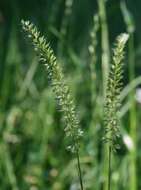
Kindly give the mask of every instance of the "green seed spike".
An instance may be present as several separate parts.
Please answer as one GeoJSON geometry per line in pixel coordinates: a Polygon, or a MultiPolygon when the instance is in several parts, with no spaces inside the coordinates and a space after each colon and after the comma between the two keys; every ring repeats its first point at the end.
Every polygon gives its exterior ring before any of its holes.
{"type": "Polygon", "coordinates": [[[125,33],[123,33],[117,37],[115,47],[113,51],[113,55],[112,64],[109,75],[107,83],[106,97],[105,110],[105,135],[104,140],[109,143],[112,149],[115,150],[119,147],[117,140],[118,139],[120,135],[119,124],[118,113],[120,106],[120,94],[122,86],[123,71],[123,67],[124,51],[125,45],[128,39],[129,35],[125,33]]]}

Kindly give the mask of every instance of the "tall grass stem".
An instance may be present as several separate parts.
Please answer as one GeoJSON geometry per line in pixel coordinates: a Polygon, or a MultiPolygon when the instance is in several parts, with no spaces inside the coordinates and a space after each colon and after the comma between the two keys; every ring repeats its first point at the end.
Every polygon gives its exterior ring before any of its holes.
{"type": "MultiPolygon", "coordinates": [[[[106,84],[108,76],[109,70],[110,55],[109,40],[109,34],[107,22],[106,10],[105,5],[105,1],[103,0],[97,0],[99,9],[99,13],[101,29],[101,40],[102,56],[101,58],[102,66],[103,90],[103,96],[105,100],[106,92],[106,84]]],[[[104,190],[107,190],[107,183],[108,183],[106,179],[107,177],[107,169],[106,164],[104,164],[103,169],[104,185],[103,183],[104,190]]],[[[104,144],[103,151],[103,155],[104,163],[108,162],[107,161],[107,158],[106,153],[107,155],[108,149],[107,144],[104,144]]]]}
{"type": "Polygon", "coordinates": [[[111,190],[111,161],[112,163],[111,157],[112,155],[111,146],[109,146],[109,151],[108,164],[108,190],[111,190]]]}
{"type": "Polygon", "coordinates": [[[84,190],[83,183],[82,174],[80,162],[79,154],[79,150],[77,150],[77,156],[76,154],[77,159],[78,171],[79,175],[79,179],[81,190],[84,190]]]}

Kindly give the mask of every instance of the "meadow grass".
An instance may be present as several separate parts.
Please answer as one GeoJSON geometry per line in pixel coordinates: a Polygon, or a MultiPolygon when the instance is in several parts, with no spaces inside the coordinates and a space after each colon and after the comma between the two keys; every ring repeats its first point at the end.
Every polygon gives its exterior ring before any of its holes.
{"type": "MultiPolygon", "coordinates": [[[[97,1],[79,1],[67,0],[41,1],[40,3],[31,0],[28,5],[24,2],[18,4],[18,1],[10,2],[5,6],[3,2],[0,12],[0,42],[1,46],[0,57],[0,128],[1,132],[0,149],[0,189],[4,190],[9,189],[16,190],[20,189],[63,190],[67,189],[72,190],[84,189],[97,190],[103,189],[106,190],[123,190],[127,189],[134,190],[141,188],[140,175],[141,177],[140,153],[139,149],[140,137],[140,105],[139,100],[135,99],[136,88],[140,88],[141,80],[139,75],[140,44],[139,32],[140,28],[138,23],[137,14],[140,14],[137,6],[130,1],[126,3],[122,1],[113,2],[101,0],[97,1]],[[119,33],[127,32],[130,36],[127,47],[125,50],[123,86],[118,93],[120,106],[116,114],[111,105],[114,103],[117,96],[113,95],[112,100],[108,101],[107,112],[104,106],[111,95],[107,97],[110,91],[113,93],[113,85],[108,89],[109,85],[116,76],[116,72],[111,70],[114,66],[113,53],[116,49],[118,45],[113,46],[113,40],[119,33]],[[40,33],[30,22],[29,25],[34,31],[30,37],[31,43],[34,43],[35,50],[45,67],[40,66],[33,50],[25,40],[26,36],[21,29],[20,21],[22,18],[26,20],[30,20],[38,26],[40,33]],[[118,128],[121,134],[120,138],[115,138],[119,133],[116,127],[112,128],[111,122],[115,126],[116,120],[119,123],[118,128]],[[115,147],[115,142],[120,145],[120,149],[113,153],[113,143],[115,147]],[[76,138],[82,136],[82,132],[81,125],[84,131],[82,139],[76,138]],[[109,122],[105,123],[104,118],[109,119],[109,122]],[[106,137],[104,142],[103,144],[102,136],[106,137]],[[104,132],[107,127],[112,129],[104,132]],[[41,34],[47,35],[47,40],[41,34]],[[57,104],[53,98],[56,97],[57,104]],[[45,75],[49,76],[48,81],[45,75]],[[137,11],[133,10],[137,7],[137,11]],[[50,40],[50,44],[46,43],[50,40]],[[70,151],[66,150],[66,146],[70,151]]],[[[115,61],[120,61],[120,56],[116,55],[118,57],[115,61]]],[[[141,5],[140,1],[137,1],[137,5],[141,5]]]]}

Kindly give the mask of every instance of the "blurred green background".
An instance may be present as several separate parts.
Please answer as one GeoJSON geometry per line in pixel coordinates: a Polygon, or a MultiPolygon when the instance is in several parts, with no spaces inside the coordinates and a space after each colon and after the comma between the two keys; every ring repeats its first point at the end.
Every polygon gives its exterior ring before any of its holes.
{"type": "Polygon", "coordinates": [[[29,20],[35,23],[50,43],[62,67],[67,81],[74,97],[84,134],[80,155],[81,159],[85,189],[96,190],[104,190],[105,175],[103,169],[103,164],[106,165],[103,154],[103,147],[102,138],[104,129],[103,122],[103,82],[102,59],[104,34],[108,27],[107,49],[109,44],[111,53],[116,36],[123,32],[130,32],[130,37],[126,51],[124,85],[124,89],[122,93],[122,105],[120,114],[121,120],[121,130],[122,134],[121,143],[121,149],[114,155],[114,159],[112,173],[112,190],[141,190],[141,151],[140,147],[141,139],[140,117],[141,113],[141,94],[140,83],[141,65],[140,61],[141,55],[141,0],[127,1],[117,0],[43,0],[0,0],[0,190],[46,190],[77,190],[79,187],[75,158],[66,150],[65,145],[64,126],[59,108],[56,105],[53,94],[47,81],[46,73],[43,67],[39,65],[35,54],[26,39],[21,27],[21,19],[29,20]],[[90,51],[93,44],[93,35],[91,35],[95,26],[93,16],[100,13],[100,9],[99,1],[104,5],[107,17],[107,22],[102,22],[102,17],[100,14],[100,21],[96,38],[96,52],[90,51]],[[93,54],[97,59],[94,68],[90,66],[93,62],[93,54]]]}

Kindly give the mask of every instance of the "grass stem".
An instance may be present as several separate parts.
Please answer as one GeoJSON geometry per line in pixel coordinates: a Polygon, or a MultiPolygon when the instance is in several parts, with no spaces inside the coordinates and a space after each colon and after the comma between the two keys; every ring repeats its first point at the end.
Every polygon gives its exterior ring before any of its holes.
{"type": "Polygon", "coordinates": [[[79,154],[79,150],[77,150],[76,157],[77,157],[77,161],[78,169],[79,179],[81,190],[84,190],[83,185],[82,174],[80,162],[79,154]]]}
{"type": "MultiPolygon", "coordinates": [[[[102,67],[102,71],[103,89],[103,96],[105,100],[106,95],[106,91],[107,81],[109,70],[110,55],[109,40],[109,34],[107,22],[106,10],[105,5],[105,1],[103,0],[97,0],[99,10],[99,14],[101,30],[101,44],[102,54],[101,59],[102,67]]],[[[103,169],[104,185],[103,183],[104,190],[107,190],[107,183],[108,183],[106,179],[107,177],[107,169],[106,164],[103,165],[103,169]]],[[[107,154],[108,147],[106,143],[103,148],[103,153],[104,162],[105,163],[107,162],[107,158],[109,156],[105,154],[107,154]]]]}
{"type": "Polygon", "coordinates": [[[108,164],[108,190],[111,190],[111,157],[112,155],[111,146],[109,146],[109,151],[108,164]]]}
{"type": "Polygon", "coordinates": [[[108,76],[109,68],[110,59],[110,55],[109,38],[109,33],[108,29],[107,20],[105,4],[104,0],[98,0],[99,14],[101,25],[101,37],[102,59],[102,70],[103,74],[102,72],[103,82],[103,90],[104,92],[103,93],[105,98],[106,90],[106,84],[108,76]]]}

